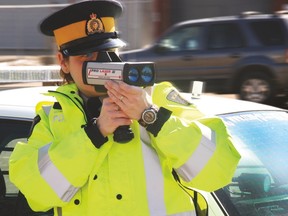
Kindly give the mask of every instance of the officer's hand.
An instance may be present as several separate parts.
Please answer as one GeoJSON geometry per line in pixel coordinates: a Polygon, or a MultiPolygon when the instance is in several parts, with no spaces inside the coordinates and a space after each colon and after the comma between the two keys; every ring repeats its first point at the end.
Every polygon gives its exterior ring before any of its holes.
{"type": "Polygon", "coordinates": [[[133,122],[132,121],[120,108],[117,104],[115,104],[111,98],[108,97],[103,99],[103,102],[101,110],[99,117],[97,121],[97,125],[100,131],[104,137],[114,132],[116,128],[122,125],[129,125],[133,122]]]}
{"type": "Polygon", "coordinates": [[[151,98],[143,88],[126,84],[127,83],[121,82],[108,81],[104,84],[108,91],[108,94],[112,101],[115,102],[128,117],[135,120],[139,120],[141,117],[142,112],[147,108],[151,106],[151,98]]]}

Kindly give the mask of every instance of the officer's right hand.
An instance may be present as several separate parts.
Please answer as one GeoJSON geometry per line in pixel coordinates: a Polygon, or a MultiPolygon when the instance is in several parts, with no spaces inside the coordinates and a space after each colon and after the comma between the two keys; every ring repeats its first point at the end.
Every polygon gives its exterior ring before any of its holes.
{"type": "Polygon", "coordinates": [[[96,123],[100,131],[104,137],[105,137],[113,133],[116,129],[117,128],[122,125],[129,125],[133,122],[132,121],[124,112],[120,110],[119,106],[114,103],[109,97],[107,97],[103,99],[103,101],[101,111],[96,123]]]}

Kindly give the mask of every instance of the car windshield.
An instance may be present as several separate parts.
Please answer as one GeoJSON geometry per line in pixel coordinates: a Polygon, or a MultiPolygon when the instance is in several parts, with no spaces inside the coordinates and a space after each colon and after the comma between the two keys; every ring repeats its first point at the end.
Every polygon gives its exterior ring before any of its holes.
{"type": "Polygon", "coordinates": [[[226,207],[230,205],[241,215],[257,216],[288,215],[288,113],[281,111],[252,111],[254,112],[237,113],[226,115],[221,117],[226,123],[232,136],[236,146],[242,157],[240,161],[231,184],[224,188],[225,195],[220,198],[226,207]]]}

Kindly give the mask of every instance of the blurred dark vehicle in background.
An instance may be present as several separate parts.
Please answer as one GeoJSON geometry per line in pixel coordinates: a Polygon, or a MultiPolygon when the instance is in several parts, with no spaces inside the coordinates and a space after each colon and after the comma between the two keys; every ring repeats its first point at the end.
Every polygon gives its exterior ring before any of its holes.
{"type": "Polygon", "coordinates": [[[288,34],[287,30],[288,20],[288,15],[284,11],[273,14],[261,14],[257,12],[245,12],[238,16],[221,17],[193,20],[182,22],[173,26],[161,37],[152,45],[143,49],[119,52],[123,61],[154,61],[156,64],[156,81],[172,81],[181,91],[190,91],[192,81],[199,80],[205,82],[205,92],[226,93],[234,93],[239,94],[240,99],[262,103],[271,103],[279,93],[283,95],[287,94],[288,84],[288,34]]]}

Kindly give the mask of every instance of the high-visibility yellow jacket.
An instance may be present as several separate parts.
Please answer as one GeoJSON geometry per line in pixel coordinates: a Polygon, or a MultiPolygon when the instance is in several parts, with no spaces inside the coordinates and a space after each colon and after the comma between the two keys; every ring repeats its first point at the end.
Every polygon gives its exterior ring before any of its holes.
{"type": "Polygon", "coordinates": [[[165,123],[156,137],[139,126],[138,122],[134,121],[131,126],[135,138],[126,144],[116,143],[110,135],[107,142],[98,149],[94,146],[82,126],[88,123],[83,108],[83,99],[79,96],[77,86],[73,84],[61,86],[55,91],[47,94],[56,98],[61,106],[49,105],[42,105],[37,111],[37,121],[27,143],[18,143],[13,152],[10,159],[10,179],[21,191],[27,199],[32,209],[36,211],[45,211],[53,207],[55,215],[72,216],[105,216],[130,215],[136,216],[193,215],[194,209],[191,199],[173,178],[172,170],[174,170],[186,185],[202,190],[211,191],[218,189],[230,183],[240,157],[234,146],[223,122],[217,117],[205,117],[192,105],[183,99],[172,85],[165,82],[154,86],[152,92],[153,102],[160,107],[163,107],[172,111],[172,115],[165,123]]]}

